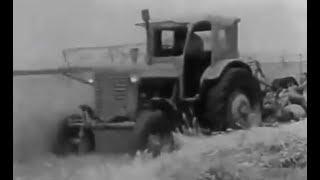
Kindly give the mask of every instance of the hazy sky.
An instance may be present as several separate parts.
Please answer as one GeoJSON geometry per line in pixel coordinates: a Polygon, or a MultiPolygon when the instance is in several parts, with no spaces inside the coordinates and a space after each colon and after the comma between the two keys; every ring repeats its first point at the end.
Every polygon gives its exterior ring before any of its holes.
{"type": "Polygon", "coordinates": [[[139,27],[133,25],[141,20],[140,10],[144,8],[150,8],[151,18],[155,20],[164,20],[207,13],[241,17],[239,42],[240,52],[259,53],[278,53],[282,52],[291,53],[305,53],[307,48],[307,0],[301,0],[199,0],[195,1],[185,0],[78,0],[13,0],[13,61],[14,69],[31,69],[45,67],[56,67],[61,65],[63,61],[61,52],[64,48],[95,46],[103,46],[144,41],[145,32],[139,27]]]}

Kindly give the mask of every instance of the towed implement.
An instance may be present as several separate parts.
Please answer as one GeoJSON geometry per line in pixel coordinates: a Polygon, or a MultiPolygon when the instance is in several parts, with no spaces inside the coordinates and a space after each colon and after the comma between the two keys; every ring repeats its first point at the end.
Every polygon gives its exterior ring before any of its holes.
{"type": "MultiPolygon", "coordinates": [[[[238,45],[238,24],[241,19],[218,16],[208,16],[195,21],[180,22],[172,21],[150,22],[149,11],[143,9],[142,14],[143,23],[135,24],[146,29],[147,40],[145,49],[133,48],[130,52],[133,63],[123,67],[115,68],[109,65],[94,67],[60,69],[55,71],[35,71],[28,74],[55,73],[61,73],[69,77],[93,86],[95,93],[95,108],[85,105],[79,106],[82,113],[67,117],[62,126],[58,135],[57,141],[62,152],[83,152],[98,151],[106,146],[111,146],[106,138],[108,136],[113,136],[112,140],[123,144],[123,147],[129,147],[134,152],[139,149],[153,149],[157,155],[160,144],[166,144],[170,146],[173,142],[172,131],[183,126],[192,126],[192,121],[196,119],[200,127],[212,131],[222,131],[228,129],[248,128],[259,125],[261,121],[261,94],[260,83],[254,76],[249,65],[245,63],[243,59],[239,58],[238,45]],[[90,79],[77,78],[73,73],[90,72],[90,79]],[[143,63],[139,62],[139,51],[146,51],[143,63]],[[121,132],[127,135],[120,137],[121,132]],[[111,131],[116,132],[111,135],[111,131]]],[[[27,75],[29,72],[15,71],[14,75],[27,75]]],[[[115,56],[109,56],[113,61],[115,56]]],[[[65,56],[69,55],[65,52],[65,56]]]]}

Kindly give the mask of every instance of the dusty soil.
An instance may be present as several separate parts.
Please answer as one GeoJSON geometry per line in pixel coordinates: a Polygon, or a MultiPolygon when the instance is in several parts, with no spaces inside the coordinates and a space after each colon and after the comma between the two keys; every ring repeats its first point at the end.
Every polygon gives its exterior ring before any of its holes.
{"type": "Polygon", "coordinates": [[[125,155],[117,156],[95,154],[79,157],[56,158],[50,155],[27,162],[14,162],[13,167],[13,175],[15,180],[62,180],[66,179],[71,180],[125,180],[129,179],[138,180],[197,180],[232,179],[267,179],[271,180],[276,179],[300,180],[307,179],[307,119],[302,121],[284,125],[277,127],[267,127],[255,128],[248,131],[237,131],[209,137],[192,137],[176,134],[175,137],[177,144],[181,147],[177,151],[170,153],[165,153],[156,158],[151,158],[149,154],[143,153],[133,158],[125,155]]]}

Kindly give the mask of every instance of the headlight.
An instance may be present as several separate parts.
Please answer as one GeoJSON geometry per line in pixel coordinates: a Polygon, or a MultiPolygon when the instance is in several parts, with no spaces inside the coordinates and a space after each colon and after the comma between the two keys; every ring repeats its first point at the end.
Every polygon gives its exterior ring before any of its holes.
{"type": "Polygon", "coordinates": [[[139,80],[138,76],[134,75],[133,74],[130,78],[130,82],[133,83],[135,83],[139,81],[139,80]]]}
{"type": "Polygon", "coordinates": [[[93,83],[95,81],[93,79],[89,79],[88,81],[89,83],[93,83]]]}

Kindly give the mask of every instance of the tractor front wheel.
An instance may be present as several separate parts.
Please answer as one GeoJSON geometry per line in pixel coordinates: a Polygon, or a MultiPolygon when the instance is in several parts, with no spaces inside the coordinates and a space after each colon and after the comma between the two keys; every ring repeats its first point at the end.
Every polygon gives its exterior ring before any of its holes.
{"type": "Polygon", "coordinates": [[[89,129],[83,129],[79,127],[70,127],[67,122],[73,121],[77,121],[81,120],[81,116],[79,115],[73,115],[65,118],[60,125],[58,129],[57,136],[54,146],[54,153],[58,155],[79,154],[83,154],[88,153],[94,150],[95,145],[94,136],[93,132],[89,129]],[[80,131],[82,131],[80,137],[80,131]]]}
{"type": "Polygon", "coordinates": [[[174,128],[173,128],[172,124],[166,116],[164,112],[160,110],[155,110],[151,111],[147,110],[147,111],[140,112],[137,118],[135,127],[134,128],[135,137],[137,138],[136,142],[136,146],[137,146],[136,150],[148,150],[155,156],[159,155],[163,151],[169,151],[173,146],[173,137],[172,132],[174,128]]]}

